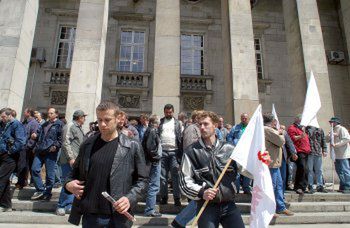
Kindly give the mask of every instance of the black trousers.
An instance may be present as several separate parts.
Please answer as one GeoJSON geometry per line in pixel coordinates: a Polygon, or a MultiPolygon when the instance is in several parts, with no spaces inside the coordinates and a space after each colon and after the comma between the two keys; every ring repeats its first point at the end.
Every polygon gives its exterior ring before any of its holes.
{"type": "Polygon", "coordinates": [[[25,148],[21,151],[20,156],[17,165],[17,172],[18,180],[17,184],[23,187],[27,185],[28,183],[28,181],[27,181],[29,173],[31,174],[31,167],[33,163],[34,157],[33,149],[25,148]]]}
{"type": "Polygon", "coordinates": [[[12,207],[11,198],[12,198],[10,188],[10,180],[9,180],[11,175],[14,171],[16,167],[16,163],[15,159],[6,153],[2,153],[1,155],[0,153],[0,206],[6,208],[10,208],[12,207]]]}
{"type": "MultiPolygon", "coordinates": [[[[198,221],[198,228],[218,228],[221,223],[223,228],[244,228],[245,226],[243,222],[242,217],[240,211],[236,206],[234,202],[216,203],[209,203],[201,216],[198,221]]],[[[197,215],[200,210],[205,200],[202,200],[197,202],[197,215]]]]}
{"type": "Polygon", "coordinates": [[[298,158],[296,162],[297,167],[295,179],[294,190],[301,189],[304,191],[306,190],[308,184],[307,179],[307,161],[308,155],[304,153],[298,153],[298,158]]]}

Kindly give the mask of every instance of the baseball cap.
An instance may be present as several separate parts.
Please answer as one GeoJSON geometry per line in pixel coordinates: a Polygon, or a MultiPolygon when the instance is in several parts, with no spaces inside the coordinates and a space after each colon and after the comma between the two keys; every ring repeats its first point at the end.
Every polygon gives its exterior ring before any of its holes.
{"type": "Polygon", "coordinates": [[[332,117],[329,121],[330,122],[334,122],[340,124],[341,124],[341,122],[340,118],[336,117],[332,117]]]}
{"type": "Polygon", "coordinates": [[[73,113],[73,117],[78,117],[87,116],[87,114],[86,114],[81,110],[77,110],[73,113]]]}

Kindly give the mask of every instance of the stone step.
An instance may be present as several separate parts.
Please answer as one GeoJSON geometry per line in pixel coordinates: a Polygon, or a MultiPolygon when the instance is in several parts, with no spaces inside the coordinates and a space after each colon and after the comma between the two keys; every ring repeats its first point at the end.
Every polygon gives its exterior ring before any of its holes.
{"type": "MultiPolygon", "coordinates": [[[[290,210],[297,213],[310,212],[350,212],[350,202],[292,202],[289,207],[290,210]]],[[[33,201],[13,199],[12,204],[13,210],[20,211],[26,211],[49,212],[55,212],[57,205],[57,200],[52,200],[48,202],[40,201],[33,201]]],[[[186,201],[181,207],[177,207],[171,204],[165,205],[157,205],[156,208],[160,213],[167,214],[177,214],[187,205],[186,201]]],[[[236,203],[242,213],[250,213],[250,203],[236,203]]],[[[140,202],[135,209],[135,213],[142,214],[145,208],[145,203],[140,202]]]]}
{"type": "MultiPolygon", "coordinates": [[[[313,202],[336,201],[345,201],[350,202],[350,194],[345,194],[337,192],[321,193],[316,192],[315,194],[309,194],[305,193],[304,195],[299,195],[292,191],[287,191],[285,194],[285,198],[287,202],[313,202]]],[[[13,199],[30,200],[31,196],[35,193],[35,188],[31,187],[27,187],[23,189],[19,190],[12,187],[11,190],[13,193],[13,199]]],[[[236,202],[247,203],[251,202],[251,196],[241,193],[236,195],[236,202]]],[[[52,200],[58,200],[60,194],[61,188],[54,188],[52,191],[52,200]]],[[[173,204],[174,200],[173,199],[173,195],[169,193],[169,201],[168,199],[169,204],[173,204]]],[[[188,201],[183,197],[182,202],[188,201]]]]}
{"type": "MultiPolygon", "coordinates": [[[[297,213],[293,216],[280,216],[277,218],[272,220],[270,224],[323,224],[350,223],[350,212],[320,212],[318,213],[313,212],[309,213],[297,213]]],[[[68,224],[67,220],[69,216],[57,216],[52,213],[48,213],[32,212],[27,211],[25,212],[14,211],[12,212],[0,213],[0,223],[10,223],[33,224],[68,224]]],[[[172,221],[174,219],[175,215],[164,214],[161,218],[151,218],[137,215],[135,217],[137,221],[133,225],[142,226],[160,226],[165,227],[169,225],[172,221]]],[[[248,224],[249,220],[249,215],[243,214],[243,219],[245,224],[248,224]]]]}

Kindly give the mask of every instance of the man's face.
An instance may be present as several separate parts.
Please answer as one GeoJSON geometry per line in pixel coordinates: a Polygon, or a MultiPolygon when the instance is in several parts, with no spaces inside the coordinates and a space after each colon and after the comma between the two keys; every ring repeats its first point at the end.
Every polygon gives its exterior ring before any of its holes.
{"type": "Polygon", "coordinates": [[[118,122],[117,127],[119,128],[117,129],[122,129],[126,122],[126,115],[122,114],[121,114],[117,116],[118,122]]]}
{"type": "Polygon", "coordinates": [[[166,109],[165,108],[164,113],[165,118],[170,119],[173,117],[173,113],[174,113],[173,109],[166,109]]]}
{"type": "Polygon", "coordinates": [[[248,125],[249,121],[249,118],[247,114],[242,114],[241,117],[241,123],[244,125],[248,125]]]}
{"type": "Polygon", "coordinates": [[[224,119],[223,118],[219,118],[218,128],[219,127],[220,128],[224,127],[224,119]]]}
{"type": "Polygon", "coordinates": [[[296,116],[294,123],[299,124],[301,123],[301,118],[297,117],[296,116]]]}
{"type": "Polygon", "coordinates": [[[202,138],[205,139],[207,139],[214,135],[215,135],[215,129],[217,126],[217,124],[214,124],[211,119],[212,118],[207,117],[199,119],[199,126],[202,138]]]}
{"type": "Polygon", "coordinates": [[[6,115],[6,114],[4,111],[1,115],[1,118],[2,122],[6,123],[10,121],[11,117],[11,115],[6,115]]]}
{"type": "Polygon", "coordinates": [[[48,111],[48,118],[50,121],[54,121],[57,117],[57,115],[55,111],[57,111],[53,108],[50,108],[48,111]]]}
{"type": "Polygon", "coordinates": [[[97,120],[99,128],[100,131],[102,136],[106,135],[110,135],[114,133],[117,129],[117,127],[120,122],[120,121],[115,115],[115,111],[110,109],[103,111],[97,111],[97,120]]]}
{"type": "Polygon", "coordinates": [[[42,119],[41,116],[42,115],[38,113],[34,115],[34,116],[38,123],[39,122],[40,123],[42,119]]]}
{"type": "Polygon", "coordinates": [[[143,126],[147,126],[149,122],[147,118],[142,117],[141,119],[140,117],[140,121],[143,126]]]}
{"type": "Polygon", "coordinates": [[[80,116],[77,121],[81,126],[85,123],[86,117],[84,116],[80,116]]]}
{"type": "Polygon", "coordinates": [[[26,108],[24,112],[24,117],[27,118],[31,117],[30,116],[30,114],[26,108]]]}

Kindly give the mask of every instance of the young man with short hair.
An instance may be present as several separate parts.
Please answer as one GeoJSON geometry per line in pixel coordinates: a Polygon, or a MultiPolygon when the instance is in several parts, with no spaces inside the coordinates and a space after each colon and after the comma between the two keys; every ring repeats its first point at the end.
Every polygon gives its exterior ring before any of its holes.
{"type": "Polygon", "coordinates": [[[82,216],[82,225],[84,228],[105,227],[113,227],[118,228],[131,227],[132,223],[124,214],[131,211],[146,192],[148,183],[148,173],[142,148],[138,141],[130,139],[123,134],[118,134],[117,127],[120,121],[118,117],[120,113],[119,107],[111,101],[102,101],[96,108],[97,119],[100,132],[87,139],[80,147],[79,154],[74,163],[73,169],[64,186],[66,190],[75,195],[69,220],[69,222],[75,225],[79,225],[82,216]],[[101,193],[107,191],[116,201],[113,205],[106,199],[105,199],[101,193]]]}

